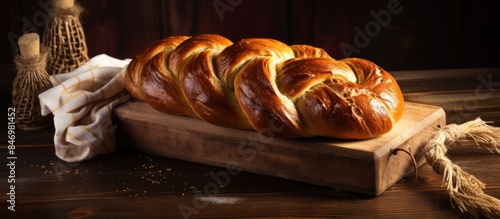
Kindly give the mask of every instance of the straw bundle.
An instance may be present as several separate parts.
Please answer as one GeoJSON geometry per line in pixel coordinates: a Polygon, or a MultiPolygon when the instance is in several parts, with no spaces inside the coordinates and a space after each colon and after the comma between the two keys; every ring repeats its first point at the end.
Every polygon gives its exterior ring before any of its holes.
{"type": "Polygon", "coordinates": [[[52,87],[46,68],[48,49],[39,43],[39,35],[35,33],[29,33],[20,37],[18,42],[21,54],[16,56],[14,60],[16,65],[17,73],[13,83],[12,99],[12,103],[16,110],[16,123],[17,127],[23,130],[36,130],[45,128],[52,125],[52,121],[50,116],[42,116],[38,95],[44,91],[52,87]]]}
{"type": "Polygon", "coordinates": [[[81,6],[74,4],[74,0],[54,0],[52,10],[43,34],[43,43],[50,48],[50,57],[48,63],[47,70],[50,75],[69,72],[72,71],[89,60],[88,53],[84,31],[79,17],[83,10],[81,6]]]}

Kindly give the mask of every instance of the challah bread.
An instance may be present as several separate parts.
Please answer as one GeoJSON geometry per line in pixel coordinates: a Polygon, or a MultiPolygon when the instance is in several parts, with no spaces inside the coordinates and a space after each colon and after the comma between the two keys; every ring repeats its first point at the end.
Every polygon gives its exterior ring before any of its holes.
{"type": "Polygon", "coordinates": [[[257,38],[244,39],[234,43],[220,35],[205,34],[190,37],[182,36],[174,36],[158,41],[132,60],[126,70],[125,83],[127,90],[135,97],[147,102],[158,111],[201,119],[216,125],[234,128],[253,129],[264,135],[272,137],[289,138],[320,136],[342,139],[364,139],[376,137],[388,132],[402,116],[404,104],[403,96],[395,79],[387,72],[375,64],[365,59],[351,58],[336,60],[330,57],[324,50],[306,45],[297,45],[289,46],[277,40],[257,38]]]}

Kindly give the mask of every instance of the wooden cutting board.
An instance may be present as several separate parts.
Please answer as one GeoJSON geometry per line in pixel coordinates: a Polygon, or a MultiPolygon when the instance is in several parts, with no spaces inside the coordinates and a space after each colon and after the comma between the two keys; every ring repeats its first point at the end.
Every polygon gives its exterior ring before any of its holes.
{"type": "Polygon", "coordinates": [[[412,159],[407,153],[399,152],[394,155],[390,150],[398,148],[410,151],[419,166],[426,161],[420,150],[430,138],[437,127],[446,125],[445,112],[439,107],[407,102],[402,118],[390,132],[378,138],[358,141],[351,141],[322,138],[282,139],[270,138],[259,135],[255,131],[233,129],[216,126],[193,118],[170,115],[158,112],[143,101],[132,100],[121,105],[114,110],[119,128],[116,138],[130,143],[133,148],[143,152],[178,159],[223,167],[225,171],[212,175],[214,182],[227,185],[230,181],[230,177],[237,177],[241,170],[276,177],[352,191],[375,196],[380,194],[399,180],[415,170],[412,159]]]}

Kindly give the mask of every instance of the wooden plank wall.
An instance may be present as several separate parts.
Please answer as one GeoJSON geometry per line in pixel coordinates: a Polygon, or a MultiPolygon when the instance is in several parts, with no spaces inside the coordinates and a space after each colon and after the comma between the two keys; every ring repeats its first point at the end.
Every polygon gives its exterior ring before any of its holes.
{"type": "MultiPolygon", "coordinates": [[[[370,59],[388,70],[402,70],[481,67],[500,67],[498,49],[500,44],[492,33],[497,26],[495,12],[494,1],[461,1],[447,0],[443,1],[389,0],[361,1],[293,0],[98,0],[79,0],[86,10],[82,17],[91,56],[104,53],[120,58],[132,58],[155,40],[171,35],[193,35],[203,33],[218,33],[234,41],[242,38],[255,37],[268,37],[277,39],[289,44],[308,44],[323,48],[335,58],[354,56],[370,59]],[[351,49],[344,52],[342,47],[351,49]]],[[[22,0],[18,1],[1,1],[0,6],[4,35],[1,46],[0,63],[11,63],[13,51],[12,36],[19,35],[26,29],[42,32],[44,17],[44,6],[49,0],[22,0]],[[25,26],[35,26],[30,29],[25,26]]]]}

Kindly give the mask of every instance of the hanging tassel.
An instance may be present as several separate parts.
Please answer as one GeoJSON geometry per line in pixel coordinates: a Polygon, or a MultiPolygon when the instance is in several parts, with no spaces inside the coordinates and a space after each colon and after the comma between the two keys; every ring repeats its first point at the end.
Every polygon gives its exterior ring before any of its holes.
{"type": "Polygon", "coordinates": [[[500,218],[500,200],[486,194],[483,191],[485,184],[453,163],[446,155],[448,147],[452,147],[457,146],[464,142],[471,141],[475,142],[474,146],[487,150],[492,153],[500,154],[500,128],[491,126],[479,118],[465,123],[461,125],[451,124],[444,128],[437,131],[429,142],[425,145],[424,151],[427,162],[432,167],[435,172],[443,176],[443,182],[449,194],[453,206],[475,218],[483,217],[490,218],[500,218]]]}

